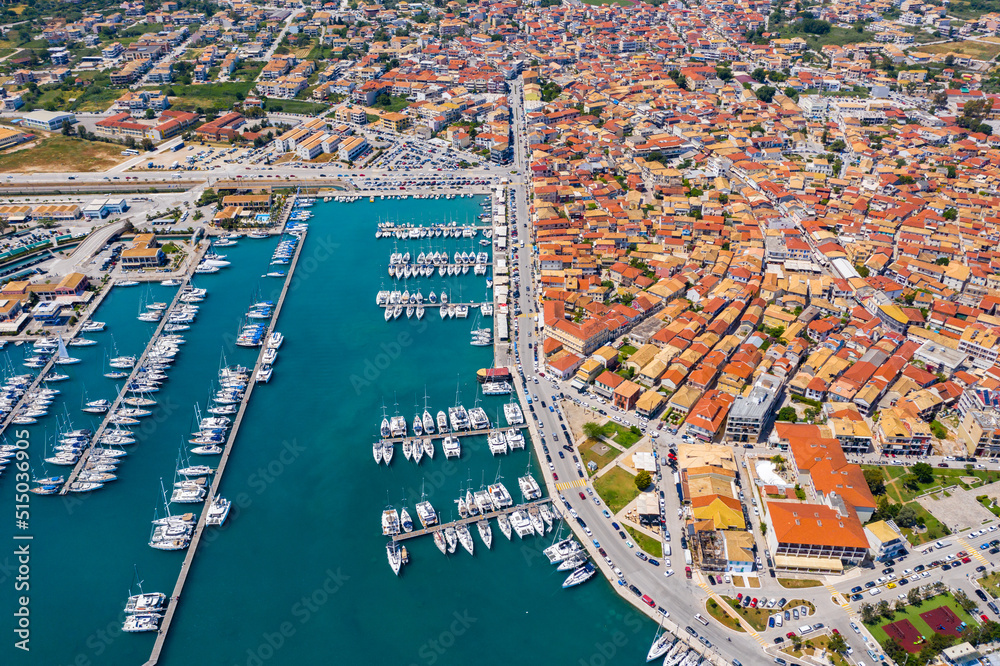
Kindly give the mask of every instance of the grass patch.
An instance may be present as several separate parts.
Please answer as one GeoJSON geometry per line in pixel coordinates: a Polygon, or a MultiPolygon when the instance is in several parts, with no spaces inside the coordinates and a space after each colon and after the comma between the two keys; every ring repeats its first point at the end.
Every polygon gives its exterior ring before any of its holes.
{"type": "Polygon", "coordinates": [[[594,488],[612,513],[616,513],[620,511],[632,501],[639,493],[634,481],[634,476],[620,467],[616,467],[594,480],[594,488]]]}
{"type": "Polygon", "coordinates": [[[177,245],[172,242],[168,242],[161,247],[161,249],[164,253],[169,254],[175,253],[180,251],[180,249],[177,245]]]}
{"type": "Polygon", "coordinates": [[[103,171],[117,164],[122,160],[121,151],[123,147],[119,145],[85,141],[77,138],[65,137],[60,134],[41,139],[34,146],[0,154],[0,172],[36,172],[34,173],[77,171],[84,172],[103,171]]]}
{"type": "Polygon", "coordinates": [[[793,599],[784,605],[781,610],[789,609],[790,610],[794,608],[804,606],[809,609],[809,614],[811,615],[815,613],[815,606],[813,603],[803,599],[793,599]]]}
{"type": "Polygon", "coordinates": [[[633,528],[626,525],[624,527],[627,533],[631,535],[635,543],[638,547],[649,555],[656,557],[662,557],[662,544],[659,540],[649,536],[633,528]]]}
{"type": "Polygon", "coordinates": [[[710,616],[724,626],[732,630],[740,632],[745,632],[745,630],[737,619],[731,615],[713,599],[709,599],[706,604],[706,611],[710,616]]]}
{"type": "Polygon", "coordinates": [[[824,45],[844,45],[861,42],[870,42],[874,40],[874,33],[866,31],[860,33],[852,28],[843,28],[832,26],[826,35],[817,35],[805,32],[800,24],[788,24],[782,23],[770,26],[770,32],[779,32],[781,38],[787,39],[795,37],[799,37],[806,40],[809,48],[819,51],[824,45]]]}
{"type": "Polygon", "coordinates": [[[254,86],[254,81],[232,81],[230,82],[194,85],[172,84],[165,86],[147,87],[143,89],[153,91],[168,90],[172,91],[171,96],[177,99],[171,99],[171,109],[193,112],[199,109],[203,111],[227,111],[231,109],[234,103],[245,98],[254,86]]]}
{"type": "Polygon", "coordinates": [[[628,428],[622,426],[612,421],[608,421],[602,427],[601,434],[606,438],[612,439],[615,442],[625,448],[630,447],[641,439],[642,435],[634,433],[628,428]]]}
{"type": "MultiPolygon", "coordinates": [[[[801,658],[806,655],[812,656],[817,653],[821,653],[825,649],[829,642],[829,635],[822,635],[814,638],[810,638],[804,641],[800,649],[788,648],[781,651],[795,658],[801,658]]],[[[840,654],[827,651],[825,656],[836,666],[849,666],[849,662],[840,654]]]]}
{"type": "Polygon", "coordinates": [[[598,440],[589,438],[578,447],[583,460],[583,464],[588,474],[592,475],[612,462],[619,452],[609,446],[607,453],[603,454],[594,451],[595,447],[604,447],[608,445],[598,440]],[[597,465],[597,470],[593,472],[587,467],[587,463],[592,461],[597,465]]]}
{"type": "Polygon", "coordinates": [[[1000,597],[1000,572],[994,571],[979,579],[979,584],[995,598],[1000,597]]]}
{"type": "Polygon", "coordinates": [[[327,109],[328,105],[312,102],[294,100],[272,100],[267,103],[267,110],[271,112],[278,112],[307,114],[309,115],[318,113],[327,109]]]}
{"type": "Polygon", "coordinates": [[[730,606],[737,613],[745,620],[758,632],[766,630],[767,628],[768,619],[772,613],[765,609],[755,608],[743,608],[738,600],[730,597],[722,597],[730,606]]]}
{"type": "Polygon", "coordinates": [[[956,614],[961,621],[972,624],[974,620],[958,604],[950,594],[945,593],[926,600],[918,606],[905,606],[903,612],[895,612],[891,620],[881,617],[874,623],[865,625],[879,644],[884,643],[889,637],[883,629],[885,625],[904,619],[908,619],[920,634],[928,638],[936,632],[925,622],[919,616],[920,614],[942,606],[947,606],[956,614]]]}
{"type": "Polygon", "coordinates": [[[778,578],[777,580],[780,585],[787,589],[801,589],[817,587],[822,585],[821,581],[808,579],[798,579],[778,578]]]}
{"type": "Polygon", "coordinates": [[[928,542],[934,541],[950,533],[941,522],[936,519],[933,515],[917,503],[913,502],[909,504],[917,513],[918,524],[920,523],[920,519],[923,518],[923,523],[927,530],[922,533],[917,533],[911,528],[901,528],[903,533],[914,547],[928,542]]]}
{"type": "Polygon", "coordinates": [[[968,56],[975,59],[988,61],[1000,54],[1000,44],[980,42],[976,41],[963,41],[959,42],[951,42],[936,44],[915,46],[914,51],[937,54],[943,54],[954,53],[968,56]]]}
{"type": "Polygon", "coordinates": [[[400,112],[409,105],[409,101],[404,96],[389,96],[389,102],[386,104],[381,104],[377,102],[371,107],[385,112],[400,112]]]}

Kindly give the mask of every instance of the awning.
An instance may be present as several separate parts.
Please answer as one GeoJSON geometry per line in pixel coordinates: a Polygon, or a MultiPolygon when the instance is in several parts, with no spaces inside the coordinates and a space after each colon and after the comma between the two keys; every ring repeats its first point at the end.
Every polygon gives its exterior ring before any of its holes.
{"type": "Polygon", "coordinates": [[[775,568],[787,570],[810,571],[816,571],[843,572],[843,564],[839,558],[812,557],[780,555],[775,555],[774,560],[775,568]]]}

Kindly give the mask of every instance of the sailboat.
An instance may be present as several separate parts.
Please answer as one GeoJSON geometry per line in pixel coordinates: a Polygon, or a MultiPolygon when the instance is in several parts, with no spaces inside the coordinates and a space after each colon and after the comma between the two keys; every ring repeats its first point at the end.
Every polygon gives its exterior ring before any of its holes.
{"type": "MultiPolygon", "coordinates": [[[[431,415],[427,406],[428,398],[425,386],[425,408],[422,415],[422,423],[424,432],[429,435],[435,434],[435,423],[433,418],[431,415]]],[[[430,454],[432,458],[434,454],[430,454]]]]}
{"type": "Polygon", "coordinates": [[[58,337],[58,342],[57,355],[53,362],[57,365],[70,365],[80,363],[81,359],[72,357],[70,357],[67,351],[66,346],[60,334],[58,337]]]}
{"type": "Polygon", "coordinates": [[[647,655],[647,662],[651,662],[663,656],[672,646],[676,639],[670,632],[663,630],[662,617],[656,633],[654,636],[654,640],[647,655]]]}
{"type": "Polygon", "coordinates": [[[492,543],[492,530],[488,520],[484,519],[476,522],[476,524],[480,537],[488,549],[491,549],[492,543]]]}

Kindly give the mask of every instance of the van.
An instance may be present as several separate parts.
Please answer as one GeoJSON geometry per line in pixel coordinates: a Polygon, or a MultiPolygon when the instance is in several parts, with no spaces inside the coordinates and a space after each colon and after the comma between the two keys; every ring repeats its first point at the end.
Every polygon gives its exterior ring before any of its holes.
{"type": "Polygon", "coordinates": [[[663,556],[666,557],[670,557],[671,555],[671,546],[668,544],[664,544],[663,547],[663,556]]]}
{"type": "Polygon", "coordinates": [[[935,544],[935,548],[940,549],[946,548],[949,544],[945,542],[939,541],[938,540],[935,544]]]}
{"type": "Polygon", "coordinates": [[[622,571],[618,568],[616,566],[613,570],[617,577],[620,579],[624,580],[624,576],[622,571]]]}
{"type": "Polygon", "coordinates": [[[800,626],[799,631],[800,635],[805,635],[813,631],[813,627],[810,625],[805,625],[801,627],[800,626]]]}

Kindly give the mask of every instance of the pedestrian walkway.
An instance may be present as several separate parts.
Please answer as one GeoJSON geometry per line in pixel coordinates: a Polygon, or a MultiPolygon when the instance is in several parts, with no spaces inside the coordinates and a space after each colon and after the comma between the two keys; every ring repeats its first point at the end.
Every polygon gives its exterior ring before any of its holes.
{"type": "Polygon", "coordinates": [[[852,607],[847,602],[845,595],[841,593],[831,584],[825,584],[824,587],[830,592],[832,596],[840,599],[839,604],[852,620],[856,617],[856,614],[852,607]]]}
{"type": "Polygon", "coordinates": [[[569,482],[556,483],[556,489],[561,492],[563,490],[573,488],[578,488],[586,486],[586,479],[579,479],[569,482]]]}
{"type": "Polygon", "coordinates": [[[960,536],[957,540],[961,545],[963,550],[967,552],[969,556],[974,558],[981,564],[989,564],[989,561],[982,554],[979,548],[971,544],[960,536]]]}

